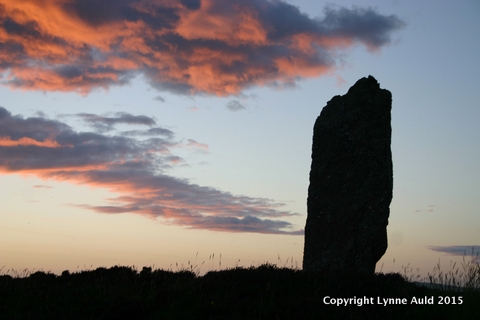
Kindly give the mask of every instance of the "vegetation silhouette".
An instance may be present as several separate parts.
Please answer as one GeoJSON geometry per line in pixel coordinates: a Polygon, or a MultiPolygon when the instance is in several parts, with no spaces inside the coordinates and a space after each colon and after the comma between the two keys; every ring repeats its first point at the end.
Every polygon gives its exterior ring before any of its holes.
{"type": "Polygon", "coordinates": [[[200,277],[198,267],[189,263],[188,267],[177,270],[154,270],[150,267],[145,267],[139,272],[135,267],[117,266],[73,273],[65,271],[59,276],[48,272],[38,271],[27,275],[25,269],[22,276],[0,275],[0,319],[310,319],[328,318],[351,319],[480,319],[480,266],[477,257],[473,257],[462,264],[464,270],[451,270],[443,274],[439,264],[429,276],[427,285],[419,285],[419,276],[412,276],[408,266],[400,273],[377,273],[372,276],[315,272],[307,272],[294,268],[266,263],[256,267],[237,267],[230,269],[211,271],[200,277]],[[372,304],[351,304],[340,306],[329,304],[332,298],[372,299],[372,304]],[[378,299],[398,298],[405,299],[406,304],[390,304],[386,306],[376,303],[378,299]],[[411,304],[414,297],[418,300],[423,300],[422,304],[411,304]],[[433,298],[434,304],[426,304],[425,298],[433,298]]]}

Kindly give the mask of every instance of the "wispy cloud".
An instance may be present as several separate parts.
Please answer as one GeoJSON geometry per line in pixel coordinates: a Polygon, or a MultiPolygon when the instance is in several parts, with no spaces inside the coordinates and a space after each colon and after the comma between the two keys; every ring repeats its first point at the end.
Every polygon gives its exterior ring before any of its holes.
{"type": "Polygon", "coordinates": [[[165,102],[165,99],[161,96],[157,96],[153,99],[161,102],[163,102],[161,103],[165,102]]]}
{"type": "Polygon", "coordinates": [[[72,204],[96,212],[109,214],[132,213],[159,219],[164,222],[194,228],[232,232],[250,232],[284,234],[302,234],[303,230],[297,229],[290,223],[281,219],[292,216],[292,213],[282,210],[283,204],[267,199],[238,196],[210,187],[200,186],[167,174],[175,165],[185,160],[171,153],[172,148],[190,148],[196,150],[208,151],[208,145],[189,139],[186,143],[175,140],[173,132],[157,126],[151,118],[121,113],[113,117],[96,116],[92,114],[78,116],[88,123],[111,126],[119,124],[144,124],[149,129],[128,131],[123,134],[110,135],[96,132],[78,132],[65,123],[39,116],[27,118],[12,114],[4,108],[0,106],[0,173],[34,175],[40,178],[88,185],[107,189],[119,196],[108,199],[108,206],[94,206],[83,204],[72,204]]]}
{"type": "Polygon", "coordinates": [[[164,136],[169,139],[171,139],[174,137],[174,133],[170,130],[164,128],[156,127],[155,128],[151,128],[147,130],[130,130],[121,132],[121,135],[128,136],[164,136]]]}
{"type": "Polygon", "coordinates": [[[231,111],[238,111],[246,108],[245,107],[245,106],[241,104],[238,100],[232,100],[228,102],[226,106],[231,111]]]}
{"type": "Polygon", "coordinates": [[[208,145],[204,143],[200,143],[192,139],[188,139],[188,141],[186,145],[185,146],[189,149],[191,149],[204,152],[204,153],[208,153],[209,149],[209,147],[208,145]]]}
{"type": "Polygon", "coordinates": [[[32,187],[35,187],[33,188],[44,189],[52,189],[53,187],[46,185],[36,185],[32,187]]]}
{"type": "Polygon", "coordinates": [[[36,90],[76,91],[85,94],[93,89],[125,84],[138,75],[143,75],[154,88],[181,94],[207,93],[222,96],[239,94],[242,90],[254,86],[267,86],[282,87],[294,85],[298,79],[321,76],[335,69],[337,56],[342,49],[359,44],[366,46],[371,52],[391,43],[391,34],[405,25],[396,15],[384,15],[371,8],[348,8],[326,7],[321,17],[312,18],[287,2],[264,0],[185,0],[181,1],[165,0],[72,0],[68,1],[48,0],[24,0],[20,1],[1,1],[0,6],[0,83],[9,87],[36,90]]]}
{"type": "Polygon", "coordinates": [[[461,245],[459,246],[429,246],[429,249],[433,251],[440,252],[444,253],[448,255],[467,256],[472,255],[472,249],[473,251],[473,255],[478,255],[480,246],[478,245],[461,245]]]}
{"type": "Polygon", "coordinates": [[[118,112],[111,116],[102,116],[94,114],[85,113],[81,113],[74,115],[81,118],[84,123],[94,128],[100,132],[110,131],[114,126],[118,124],[143,125],[150,127],[156,125],[155,119],[142,115],[138,116],[132,115],[128,113],[122,112],[118,112]]]}

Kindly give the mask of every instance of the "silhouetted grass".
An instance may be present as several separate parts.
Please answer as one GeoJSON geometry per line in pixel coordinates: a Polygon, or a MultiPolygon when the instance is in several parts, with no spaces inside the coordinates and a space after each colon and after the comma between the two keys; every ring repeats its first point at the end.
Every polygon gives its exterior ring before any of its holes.
{"type": "Polygon", "coordinates": [[[408,280],[407,273],[376,274],[372,276],[307,273],[295,268],[280,267],[269,263],[249,268],[237,267],[232,269],[211,271],[200,277],[198,266],[189,263],[187,267],[175,272],[171,270],[154,270],[144,267],[140,272],[133,267],[118,266],[74,273],[65,271],[59,276],[47,272],[39,271],[30,274],[24,269],[21,274],[25,277],[0,276],[0,319],[323,319],[480,319],[480,293],[479,289],[480,267],[477,259],[465,263],[463,274],[451,270],[446,279],[439,267],[430,278],[431,284],[438,284],[439,288],[429,288],[417,285],[408,280]],[[323,300],[327,296],[333,298],[373,298],[374,305],[361,305],[351,304],[347,306],[326,305],[323,300]],[[384,306],[377,304],[378,298],[406,298],[407,304],[384,306]],[[434,305],[411,304],[413,297],[420,299],[433,297],[434,305]],[[461,274],[469,279],[466,284],[458,280],[461,274]],[[445,304],[438,304],[442,298],[445,304]]]}
{"type": "Polygon", "coordinates": [[[428,274],[428,279],[431,284],[434,284],[447,291],[447,289],[461,291],[476,290],[480,290],[480,265],[479,254],[474,255],[474,248],[472,248],[471,259],[466,261],[466,251],[464,254],[460,269],[455,262],[450,262],[450,270],[446,272],[441,271],[440,260],[434,268],[433,272],[428,274]]]}

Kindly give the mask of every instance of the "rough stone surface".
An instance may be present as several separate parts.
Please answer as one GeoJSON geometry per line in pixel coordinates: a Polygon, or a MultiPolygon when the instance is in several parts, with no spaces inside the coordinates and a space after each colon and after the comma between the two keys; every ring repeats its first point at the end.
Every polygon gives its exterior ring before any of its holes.
{"type": "Polygon", "coordinates": [[[318,271],[351,272],[366,274],[373,274],[377,263],[387,249],[387,228],[393,185],[393,175],[391,149],[391,94],[388,90],[382,89],[376,79],[370,76],[361,79],[351,87],[346,95],[333,97],[323,109],[314,126],[310,183],[308,191],[308,215],[305,230],[305,241],[303,267],[304,271],[318,271]]]}

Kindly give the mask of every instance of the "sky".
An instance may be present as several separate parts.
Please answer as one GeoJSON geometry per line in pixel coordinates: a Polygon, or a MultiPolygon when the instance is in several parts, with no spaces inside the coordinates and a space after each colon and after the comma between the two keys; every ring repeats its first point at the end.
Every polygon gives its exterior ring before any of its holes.
{"type": "Polygon", "coordinates": [[[371,75],[392,94],[392,145],[394,185],[388,228],[388,251],[377,264],[377,272],[401,272],[408,268],[425,277],[440,262],[443,271],[480,248],[480,169],[479,50],[480,4],[475,0],[452,1],[353,1],[183,0],[0,0],[0,245],[0,273],[18,274],[21,270],[76,271],[117,265],[171,269],[192,268],[200,273],[238,266],[257,266],[266,262],[301,269],[302,263],[313,124],[327,102],[335,95],[343,95],[358,79],[371,75]]]}

